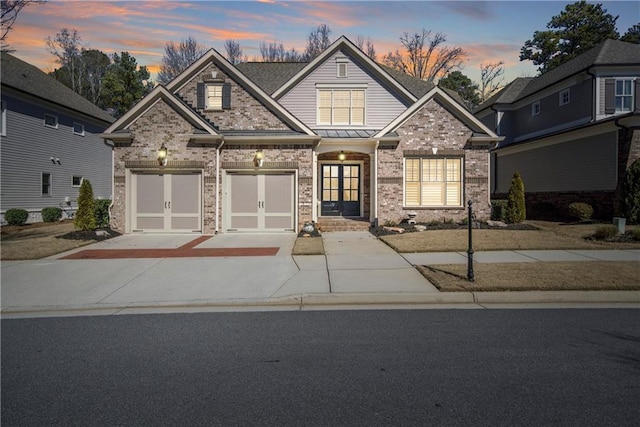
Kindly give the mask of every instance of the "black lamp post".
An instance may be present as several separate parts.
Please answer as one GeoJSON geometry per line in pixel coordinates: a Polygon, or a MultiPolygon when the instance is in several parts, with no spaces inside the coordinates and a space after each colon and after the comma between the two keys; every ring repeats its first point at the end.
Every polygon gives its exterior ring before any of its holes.
{"type": "Polygon", "coordinates": [[[468,248],[467,252],[468,256],[468,260],[467,277],[468,281],[473,282],[475,281],[474,277],[473,264],[473,255],[472,230],[473,217],[472,206],[472,202],[470,199],[468,202],[468,248]]]}

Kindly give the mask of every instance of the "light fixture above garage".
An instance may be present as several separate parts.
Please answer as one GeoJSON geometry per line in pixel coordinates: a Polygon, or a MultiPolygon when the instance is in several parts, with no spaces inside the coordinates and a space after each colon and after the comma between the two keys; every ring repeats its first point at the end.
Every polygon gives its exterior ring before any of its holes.
{"type": "Polygon", "coordinates": [[[263,149],[259,149],[255,152],[254,159],[253,158],[255,167],[262,167],[264,158],[264,154],[262,150],[263,149]]]}
{"type": "Polygon", "coordinates": [[[162,144],[158,151],[157,155],[157,159],[160,166],[166,166],[167,162],[167,149],[164,144],[163,142],[162,144]]]}
{"type": "Polygon", "coordinates": [[[338,155],[338,159],[340,162],[344,162],[346,158],[346,153],[345,155],[344,151],[341,151],[338,155]]]}

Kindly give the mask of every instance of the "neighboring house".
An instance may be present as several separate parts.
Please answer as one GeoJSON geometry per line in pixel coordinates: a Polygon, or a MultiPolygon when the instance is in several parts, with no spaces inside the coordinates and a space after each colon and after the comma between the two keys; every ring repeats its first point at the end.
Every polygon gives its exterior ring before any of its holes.
{"type": "Polygon", "coordinates": [[[0,129],[1,167],[0,198],[3,225],[5,211],[12,208],[26,209],[30,214],[27,222],[42,222],[41,210],[46,207],[63,207],[66,212],[62,216],[72,215],[82,179],[90,179],[95,198],[110,198],[112,193],[112,148],[96,135],[105,130],[115,119],[70,89],[35,67],[3,51],[1,58],[1,101],[2,111],[0,129]]]}
{"type": "Polygon", "coordinates": [[[518,78],[476,109],[476,116],[486,125],[505,138],[492,153],[492,193],[495,198],[506,198],[513,174],[517,171],[521,174],[525,187],[529,217],[565,216],[568,204],[579,201],[591,204],[598,218],[610,218],[614,214],[622,180],[627,169],[640,155],[640,45],[613,40],[608,40],[581,55],[535,78],[518,78]]]}
{"type": "Polygon", "coordinates": [[[111,227],[126,232],[195,232],[207,234],[236,231],[299,231],[306,222],[315,221],[330,229],[332,219],[351,219],[367,228],[371,224],[402,221],[415,211],[418,221],[462,220],[467,214],[467,201],[472,199],[478,218],[489,217],[488,165],[489,149],[501,139],[466,110],[458,100],[435,86],[378,65],[343,36],[311,63],[247,63],[234,66],[212,49],[165,86],[159,86],[104,132],[104,138],[114,142],[114,202],[111,227]]]}

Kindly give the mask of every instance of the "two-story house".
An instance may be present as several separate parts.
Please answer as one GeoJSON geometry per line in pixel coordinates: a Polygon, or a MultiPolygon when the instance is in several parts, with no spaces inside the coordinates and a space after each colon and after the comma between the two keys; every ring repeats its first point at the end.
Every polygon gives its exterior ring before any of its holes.
{"type": "Polygon", "coordinates": [[[525,186],[529,217],[564,217],[569,204],[578,201],[589,203],[594,207],[594,215],[603,219],[610,218],[614,214],[622,180],[627,169],[640,155],[640,45],[613,40],[608,40],[581,55],[535,78],[518,78],[475,110],[476,116],[486,125],[505,138],[492,153],[492,193],[495,198],[505,198],[513,175],[517,170],[522,176],[525,186]]]}
{"type": "Polygon", "coordinates": [[[28,223],[42,221],[41,210],[46,207],[62,207],[70,216],[77,206],[75,202],[83,179],[90,179],[95,197],[109,199],[112,193],[112,148],[99,136],[115,119],[89,101],[35,67],[3,51],[1,58],[1,75],[0,166],[1,172],[0,195],[3,224],[5,211],[12,208],[26,209],[29,213],[28,223]]]}
{"type": "Polygon", "coordinates": [[[479,218],[490,216],[488,152],[500,139],[453,96],[435,86],[380,66],[343,36],[310,63],[247,63],[234,66],[213,48],[165,86],[160,85],[104,132],[103,137],[114,143],[114,202],[111,227],[126,232],[167,232],[298,231],[307,222],[314,221],[329,227],[333,221],[354,221],[367,229],[371,223],[399,222],[415,212],[417,221],[460,219],[465,217],[467,201],[472,200],[479,218]]]}

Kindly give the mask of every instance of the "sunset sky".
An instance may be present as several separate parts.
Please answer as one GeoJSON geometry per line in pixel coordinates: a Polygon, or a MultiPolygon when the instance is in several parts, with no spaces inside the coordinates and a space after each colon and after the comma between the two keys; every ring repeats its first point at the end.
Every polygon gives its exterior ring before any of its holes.
{"type": "MultiPolygon", "coordinates": [[[[152,72],[152,77],[157,73],[167,40],[177,41],[191,36],[208,48],[214,48],[224,55],[224,40],[236,39],[249,59],[259,56],[259,46],[262,41],[276,41],[302,52],[306,45],[306,38],[311,30],[321,24],[327,24],[332,30],[332,41],[343,35],[354,41],[359,34],[372,39],[380,61],[383,54],[400,48],[399,36],[404,32],[415,33],[423,28],[446,34],[448,46],[459,46],[468,52],[462,72],[474,80],[479,80],[479,63],[484,62],[505,61],[505,83],[518,76],[536,74],[536,68],[529,61],[519,62],[519,50],[526,40],[532,38],[534,31],[543,30],[551,17],[560,13],[569,2],[557,1],[402,1],[274,1],[87,1],[49,0],[44,4],[30,5],[22,10],[6,42],[16,51],[14,55],[48,72],[57,67],[53,56],[46,50],[45,37],[53,36],[63,28],[77,29],[85,46],[109,53],[127,51],[152,72]]],[[[614,16],[618,14],[617,27],[621,35],[640,20],[640,1],[602,1],[603,7],[614,16]]]]}

